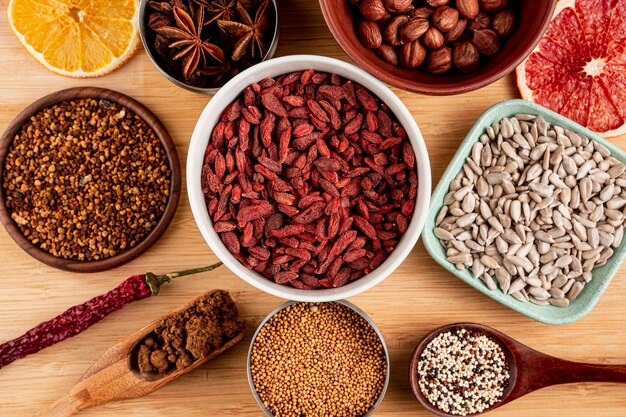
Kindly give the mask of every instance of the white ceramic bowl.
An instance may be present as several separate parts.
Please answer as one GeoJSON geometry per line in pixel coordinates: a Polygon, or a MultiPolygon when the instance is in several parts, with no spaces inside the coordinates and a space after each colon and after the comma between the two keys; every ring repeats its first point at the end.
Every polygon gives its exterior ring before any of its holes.
{"type": "Polygon", "coordinates": [[[417,124],[408,110],[399,98],[383,83],[361,69],[340,60],[314,55],[295,55],[268,60],[254,66],[237,75],[219,90],[207,105],[200,117],[194,130],[190,144],[187,161],[187,184],[190,203],[195,220],[204,238],[217,257],[235,274],[253,286],[272,295],[286,299],[299,301],[316,302],[334,301],[354,296],[368,290],[388,277],[402,262],[408,255],[418,240],[426,219],[431,193],[431,172],[426,146],[417,124]],[[204,199],[201,187],[201,173],[204,155],[212,131],[224,109],[250,84],[269,77],[276,77],[286,73],[310,69],[323,72],[334,73],[363,85],[383,101],[395,115],[400,123],[405,129],[415,152],[418,178],[418,194],[414,213],[407,231],[389,257],[375,270],[363,277],[338,288],[305,290],[277,284],[254,271],[247,268],[234,258],[222,242],[213,228],[204,199]]]}

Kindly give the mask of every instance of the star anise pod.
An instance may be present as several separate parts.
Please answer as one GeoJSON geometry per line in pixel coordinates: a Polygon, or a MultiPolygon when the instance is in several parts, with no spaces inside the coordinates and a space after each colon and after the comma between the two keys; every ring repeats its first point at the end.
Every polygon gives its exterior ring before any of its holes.
{"type": "Polygon", "coordinates": [[[219,28],[228,35],[239,39],[233,48],[232,61],[238,61],[246,55],[246,51],[249,47],[249,57],[254,58],[258,50],[258,58],[262,59],[265,56],[266,50],[263,40],[265,33],[270,22],[270,17],[268,13],[268,8],[269,0],[263,0],[256,11],[253,21],[247,10],[241,4],[237,3],[237,12],[242,22],[222,20],[217,21],[219,28]]]}
{"type": "Polygon", "coordinates": [[[208,16],[204,23],[205,27],[206,26],[218,20],[224,20],[229,21],[233,18],[235,14],[235,10],[236,0],[192,0],[197,4],[206,8],[206,12],[208,16]]]}
{"type": "Polygon", "coordinates": [[[200,6],[195,14],[195,23],[189,14],[183,9],[178,7],[174,7],[173,11],[176,27],[168,26],[158,28],[156,32],[170,42],[169,48],[180,50],[171,58],[174,60],[183,59],[182,74],[185,79],[189,79],[198,69],[201,62],[203,67],[207,65],[207,55],[220,63],[224,63],[225,55],[221,48],[202,39],[201,34],[204,24],[204,7],[200,6]]]}
{"type": "Polygon", "coordinates": [[[161,27],[171,25],[173,22],[173,9],[170,3],[165,1],[148,1],[148,7],[154,11],[149,16],[148,25],[153,31],[161,27]]]}

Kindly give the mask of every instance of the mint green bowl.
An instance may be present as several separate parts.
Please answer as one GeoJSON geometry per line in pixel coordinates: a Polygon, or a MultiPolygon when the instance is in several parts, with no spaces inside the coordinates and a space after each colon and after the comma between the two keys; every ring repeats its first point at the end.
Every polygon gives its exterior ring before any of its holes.
{"type": "Polygon", "coordinates": [[[447,261],[445,249],[434,235],[435,220],[443,204],[443,200],[448,191],[451,182],[461,170],[466,158],[470,155],[473,144],[477,142],[487,127],[505,117],[510,117],[520,113],[540,115],[551,124],[560,126],[599,142],[610,150],[613,157],[626,164],[626,152],[594,133],[574,122],[541,106],[522,100],[507,100],[492,106],[478,119],[464,140],[444,173],[431,198],[431,202],[422,238],[425,247],[432,258],[450,272],[475,289],[510,308],[531,318],[547,324],[558,325],[571,323],[580,319],[589,313],[595,306],[617,272],[626,254],[626,238],[605,265],[592,271],[593,279],[588,283],[578,297],[567,307],[539,306],[529,302],[523,303],[504,293],[498,288],[492,291],[479,279],[474,277],[469,270],[460,271],[456,269],[455,265],[447,261]]]}

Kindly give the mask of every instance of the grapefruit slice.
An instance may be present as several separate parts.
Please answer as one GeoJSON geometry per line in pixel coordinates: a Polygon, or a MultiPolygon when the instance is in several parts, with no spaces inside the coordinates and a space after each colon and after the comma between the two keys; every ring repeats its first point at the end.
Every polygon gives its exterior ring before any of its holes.
{"type": "Polygon", "coordinates": [[[7,11],[9,23],[21,44],[34,58],[48,69],[59,74],[72,77],[95,77],[111,72],[125,63],[133,55],[138,43],[138,0],[10,0],[7,11]]]}
{"type": "Polygon", "coordinates": [[[522,97],[555,111],[606,137],[612,137],[626,133],[626,0],[560,0],[553,18],[544,36],[536,48],[517,69],[517,82],[522,97]]]}

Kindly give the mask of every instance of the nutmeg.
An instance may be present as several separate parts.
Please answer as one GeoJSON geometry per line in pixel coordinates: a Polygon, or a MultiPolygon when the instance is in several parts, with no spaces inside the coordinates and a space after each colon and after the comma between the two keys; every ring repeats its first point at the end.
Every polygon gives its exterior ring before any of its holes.
{"type": "Polygon", "coordinates": [[[491,57],[495,55],[500,49],[500,42],[499,38],[497,34],[494,30],[488,29],[481,29],[474,32],[473,43],[476,47],[480,54],[487,57],[491,57]]]}
{"type": "Polygon", "coordinates": [[[427,49],[434,50],[439,49],[443,45],[445,40],[443,35],[437,28],[431,27],[425,33],[422,40],[427,49]]]}
{"type": "Polygon", "coordinates": [[[388,13],[384,5],[382,0],[362,0],[359,5],[359,9],[364,18],[372,22],[382,20],[388,17],[388,13]]]}
{"type": "Polygon", "coordinates": [[[398,65],[398,57],[395,48],[391,46],[386,44],[382,44],[376,51],[381,58],[388,63],[392,65],[398,65]]]}
{"type": "Polygon", "coordinates": [[[464,18],[459,18],[459,19],[455,27],[447,33],[446,33],[444,38],[446,43],[450,43],[455,41],[459,39],[463,34],[467,26],[467,20],[464,18]]]}
{"type": "Polygon", "coordinates": [[[491,17],[486,13],[481,11],[474,19],[468,22],[468,28],[467,26],[468,31],[473,32],[477,30],[489,28],[491,21],[491,17]]]}
{"type": "Polygon", "coordinates": [[[435,10],[432,16],[433,25],[443,32],[447,32],[454,28],[459,18],[459,14],[457,10],[446,6],[441,6],[435,10]]]}
{"type": "Polygon", "coordinates": [[[420,7],[411,11],[410,14],[411,18],[418,18],[429,19],[432,15],[434,13],[434,9],[430,7],[424,6],[426,7],[420,7]]]}
{"type": "Polygon", "coordinates": [[[404,44],[400,49],[399,56],[399,61],[402,66],[406,68],[416,68],[422,65],[426,57],[427,53],[426,47],[425,49],[418,39],[416,41],[409,43],[404,44]]]}
{"type": "Polygon", "coordinates": [[[363,45],[367,48],[372,49],[376,49],[380,47],[383,41],[382,34],[380,28],[377,23],[369,21],[361,21],[359,24],[358,31],[360,39],[363,45]]]}
{"type": "Polygon", "coordinates": [[[480,11],[479,8],[478,0],[456,0],[456,8],[460,14],[464,17],[468,19],[474,19],[480,11]]]}
{"type": "Polygon", "coordinates": [[[434,74],[443,74],[449,72],[452,67],[452,53],[451,49],[447,46],[442,46],[442,47],[432,52],[428,55],[427,66],[428,71],[434,74]]]}
{"type": "Polygon", "coordinates": [[[400,38],[403,43],[409,43],[414,41],[421,37],[429,28],[429,22],[425,19],[414,19],[404,25],[400,31],[400,38]]]}
{"type": "Polygon", "coordinates": [[[453,56],[453,60],[454,64],[460,71],[468,73],[474,71],[478,67],[479,61],[479,54],[477,49],[472,43],[468,42],[461,42],[454,47],[453,56]]]}
{"type": "Polygon", "coordinates": [[[430,6],[434,7],[438,7],[443,6],[449,4],[450,0],[427,0],[427,2],[430,6]]]}
{"type": "Polygon", "coordinates": [[[384,0],[385,6],[389,12],[398,14],[407,13],[413,9],[412,0],[384,0]]]}
{"type": "Polygon", "coordinates": [[[383,37],[385,42],[393,46],[397,46],[401,44],[400,35],[400,30],[406,25],[410,18],[406,15],[399,15],[390,19],[387,23],[385,27],[383,37]]]}
{"type": "Polygon", "coordinates": [[[505,9],[495,14],[493,18],[491,23],[492,27],[497,34],[501,37],[508,37],[513,31],[515,23],[515,16],[514,12],[510,9],[505,9]]]}
{"type": "Polygon", "coordinates": [[[489,12],[493,12],[498,11],[508,6],[509,0],[479,0],[479,6],[482,11],[489,12]]]}

